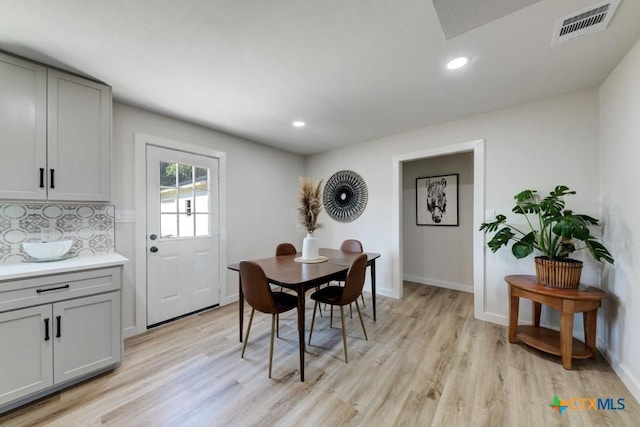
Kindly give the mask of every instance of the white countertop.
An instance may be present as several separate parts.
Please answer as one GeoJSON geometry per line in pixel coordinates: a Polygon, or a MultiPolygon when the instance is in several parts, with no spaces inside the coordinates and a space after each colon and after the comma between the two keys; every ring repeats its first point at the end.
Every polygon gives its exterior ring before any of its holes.
{"type": "Polygon", "coordinates": [[[128,259],[117,253],[111,253],[107,254],[101,254],[80,256],[59,261],[36,263],[22,263],[0,264],[0,281],[3,281],[33,277],[69,272],[99,268],[122,265],[128,262],[128,259]]]}

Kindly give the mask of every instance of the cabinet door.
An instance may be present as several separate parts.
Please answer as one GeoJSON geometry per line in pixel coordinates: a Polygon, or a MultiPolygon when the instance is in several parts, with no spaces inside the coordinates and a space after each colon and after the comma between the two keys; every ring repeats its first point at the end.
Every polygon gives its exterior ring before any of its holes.
{"type": "Polygon", "coordinates": [[[48,76],[48,200],[94,201],[110,201],[110,152],[111,130],[111,90],[108,86],[49,69],[48,76]]]}
{"type": "Polygon", "coordinates": [[[47,71],[45,67],[17,59],[7,55],[0,54],[0,198],[13,199],[46,199],[45,175],[46,169],[47,89],[47,71]]]}
{"type": "Polygon", "coordinates": [[[120,306],[120,291],[105,294],[65,301],[53,304],[54,375],[55,384],[116,364],[121,361],[122,356],[120,306]]]}
{"type": "Polygon", "coordinates": [[[4,404],[49,387],[53,384],[52,317],[51,305],[47,304],[30,308],[0,313],[0,405],[4,404]]]}

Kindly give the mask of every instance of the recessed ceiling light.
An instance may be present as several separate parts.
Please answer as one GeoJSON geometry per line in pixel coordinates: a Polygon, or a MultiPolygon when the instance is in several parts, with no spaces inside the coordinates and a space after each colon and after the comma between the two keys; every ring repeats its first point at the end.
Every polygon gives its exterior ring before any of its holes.
{"type": "Polygon", "coordinates": [[[449,70],[453,70],[458,69],[464,66],[468,63],[469,59],[468,57],[459,57],[452,60],[446,65],[449,70]]]}
{"type": "Polygon", "coordinates": [[[301,121],[295,121],[291,124],[295,127],[303,127],[307,124],[305,122],[301,121]]]}

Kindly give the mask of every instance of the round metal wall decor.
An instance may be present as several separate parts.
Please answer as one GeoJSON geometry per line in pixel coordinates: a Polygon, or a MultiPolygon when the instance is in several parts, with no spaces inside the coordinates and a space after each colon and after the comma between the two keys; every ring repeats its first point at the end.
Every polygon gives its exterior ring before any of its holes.
{"type": "Polygon", "coordinates": [[[368,195],[366,183],[360,175],[355,172],[348,170],[343,170],[336,173],[329,178],[324,187],[323,200],[324,207],[329,216],[338,221],[343,222],[352,222],[361,215],[365,208],[367,203],[368,195]]]}

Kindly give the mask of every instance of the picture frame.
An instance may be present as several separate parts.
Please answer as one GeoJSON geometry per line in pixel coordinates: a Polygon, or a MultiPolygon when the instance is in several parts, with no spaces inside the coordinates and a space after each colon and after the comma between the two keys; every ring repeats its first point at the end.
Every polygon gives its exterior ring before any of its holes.
{"type": "Polygon", "coordinates": [[[459,226],[458,191],[458,182],[459,174],[453,174],[432,176],[416,178],[416,225],[421,226],[459,226]]]}

